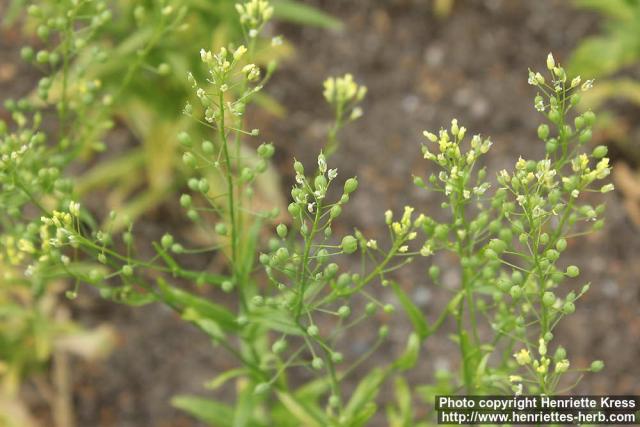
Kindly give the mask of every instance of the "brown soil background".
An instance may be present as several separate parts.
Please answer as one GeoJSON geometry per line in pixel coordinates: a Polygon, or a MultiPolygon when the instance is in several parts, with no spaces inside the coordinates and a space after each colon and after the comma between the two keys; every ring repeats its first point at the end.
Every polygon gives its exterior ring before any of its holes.
{"type": "MultiPolygon", "coordinates": [[[[598,30],[598,16],[572,10],[567,0],[458,0],[450,16],[441,20],[433,16],[431,2],[416,0],[327,0],[311,2],[344,21],[344,32],[335,32],[277,24],[275,31],[283,33],[297,48],[296,56],[284,65],[266,90],[289,109],[289,119],[278,122],[260,112],[254,114],[255,125],[278,146],[277,163],[284,177],[283,192],[289,187],[291,160],[294,156],[306,163],[313,163],[331,119],[321,96],[321,83],[326,76],[350,72],[370,90],[364,106],[365,116],[342,133],[342,146],[332,161],[343,177],[358,175],[361,187],[342,217],[343,232],[356,226],[372,237],[384,235],[383,211],[388,208],[398,211],[407,203],[430,215],[439,212],[439,199],[412,186],[411,173],[427,176],[429,171],[419,152],[422,130],[446,126],[454,116],[472,132],[491,136],[495,144],[487,165],[490,173],[508,166],[519,157],[542,156],[544,148],[535,135],[540,118],[533,108],[533,89],[526,84],[527,68],[542,68],[549,50],[563,62],[582,37],[598,30]]],[[[204,336],[160,305],[134,309],[102,302],[89,296],[74,310],[88,325],[108,321],[117,328],[120,338],[118,348],[105,363],[91,364],[77,363],[72,372],[78,426],[124,427],[200,425],[169,406],[171,396],[184,393],[205,394],[201,384],[230,362],[204,336]]],[[[563,262],[580,264],[583,282],[592,281],[592,289],[577,306],[577,312],[562,323],[555,338],[566,346],[575,366],[586,366],[594,359],[604,359],[607,368],[598,375],[587,375],[574,392],[585,394],[640,394],[640,263],[640,234],[626,216],[619,193],[607,194],[606,228],[600,233],[573,241],[563,262]]],[[[22,70],[18,60],[19,40],[11,31],[4,31],[0,40],[0,99],[21,94],[33,83],[35,76],[22,70]]],[[[444,332],[426,344],[420,365],[410,374],[417,383],[428,381],[433,367],[457,363],[457,355],[444,332]]],[[[430,287],[425,272],[429,265],[414,266],[404,276],[405,284],[429,318],[439,312],[442,295],[430,287]]],[[[389,354],[402,348],[409,327],[399,314],[389,349],[370,360],[370,366],[388,361],[389,354]]],[[[454,260],[438,258],[448,281],[456,282],[456,274],[445,269],[454,260]]],[[[640,126],[638,110],[630,114],[640,126]]],[[[154,235],[163,224],[151,224],[154,235]]],[[[381,288],[380,298],[392,300],[381,288]]]]}

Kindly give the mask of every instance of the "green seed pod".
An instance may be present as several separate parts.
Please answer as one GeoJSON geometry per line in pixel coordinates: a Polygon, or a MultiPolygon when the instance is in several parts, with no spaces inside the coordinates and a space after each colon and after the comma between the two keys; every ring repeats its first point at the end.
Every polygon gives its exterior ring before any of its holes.
{"type": "Polygon", "coordinates": [[[338,308],[338,314],[340,318],[345,319],[349,317],[351,313],[351,308],[345,305],[344,305],[338,308]]]}
{"type": "Polygon", "coordinates": [[[324,366],[324,360],[318,357],[314,357],[312,361],[312,365],[313,369],[317,370],[321,370],[324,366]]]}
{"type": "Polygon", "coordinates": [[[380,339],[385,339],[389,334],[389,327],[386,325],[384,325],[380,327],[378,333],[380,339]]]}
{"type": "Polygon", "coordinates": [[[123,242],[127,245],[131,245],[133,242],[133,236],[131,232],[127,231],[128,232],[123,233],[122,239],[123,237],[123,242]]]}
{"type": "Polygon", "coordinates": [[[521,297],[522,293],[522,288],[518,286],[512,286],[509,291],[510,294],[513,299],[517,299],[521,297]]]}
{"type": "Polygon", "coordinates": [[[574,278],[578,276],[580,272],[578,267],[574,265],[572,265],[568,267],[566,271],[566,275],[571,278],[574,278]]]}
{"type": "Polygon", "coordinates": [[[132,266],[130,265],[126,265],[122,267],[122,271],[121,269],[123,275],[128,277],[132,276],[134,271],[132,266]]]}
{"type": "Polygon", "coordinates": [[[166,76],[170,74],[171,72],[171,67],[166,63],[161,63],[157,68],[157,70],[158,74],[162,76],[166,76]]]}
{"type": "Polygon", "coordinates": [[[182,159],[185,165],[190,168],[194,168],[196,165],[196,159],[194,155],[190,152],[185,152],[182,157],[182,159]]]}
{"type": "Polygon", "coordinates": [[[332,352],[331,354],[331,358],[333,362],[337,364],[342,363],[342,362],[344,359],[342,353],[338,352],[332,352]]]}
{"type": "Polygon", "coordinates": [[[567,247],[567,243],[566,239],[562,238],[557,241],[555,246],[556,248],[559,252],[563,252],[566,248],[567,247]]]}
{"type": "Polygon", "coordinates": [[[598,145],[598,146],[594,148],[592,152],[592,156],[597,159],[598,159],[602,158],[606,156],[608,151],[607,147],[603,145],[598,145]]]}
{"type": "Polygon", "coordinates": [[[281,238],[285,239],[288,233],[288,229],[286,225],[284,224],[279,224],[276,228],[277,235],[281,238]]]}
{"type": "Polygon", "coordinates": [[[330,215],[331,219],[334,219],[338,217],[342,212],[342,208],[341,206],[336,204],[336,205],[333,206],[330,211],[330,215]]]}
{"type": "Polygon", "coordinates": [[[213,154],[214,152],[214,146],[212,142],[207,140],[201,144],[201,148],[204,154],[209,155],[213,154]]]}
{"type": "Polygon", "coordinates": [[[295,162],[294,160],[294,169],[297,174],[304,175],[304,167],[302,163],[296,160],[295,162]]]}
{"type": "Polygon", "coordinates": [[[338,278],[336,284],[339,288],[343,288],[348,286],[351,282],[351,276],[347,273],[342,273],[338,278]]]}
{"type": "Polygon", "coordinates": [[[333,395],[333,393],[329,398],[328,402],[328,406],[332,408],[338,408],[340,405],[340,399],[337,395],[333,395]]]}
{"type": "Polygon", "coordinates": [[[228,231],[227,225],[225,223],[221,222],[215,225],[215,230],[216,234],[223,236],[227,235],[228,231]]]}
{"type": "Polygon", "coordinates": [[[180,205],[184,208],[189,208],[192,204],[192,199],[190,195],[188,194],[182,194],[180,198],[180,205]]]}
{"type": "Polygon", "coordinates": [[[298,217],[300,214],[301,210],[300,206],[296,203],[290,203],[288,207],[288,210],[291,215],[295,217],[298,217]]]}
{"type": "Polygon", "coordinates": [[[182,245],[178,243],[176,243],[172,245],[171,250],[173,253],[180,254],[184,252],[184,249],[182,245]]]}
{"type": "Polygon", "coordinates": [[[581,144],[585,144],[590,141],[592,137],[592,133],[590,129],[584,129],[580,134],[579,139],[579,143],[581,144]]]}
{"type": "Polygon", "coordinates": [[[546,233],[542,233],[539,237],[539,243],[542,245],[547,245],[549,241],[549,235],[546,233]]]}
{"type": "Polygon", "coordinates": [[[174,240],[173,236],[167,233],[163,235],[161,239],[161,245],[164,249],[168,249],[169,248],[173,245],[174,241],[174,240]]]}
{"type": "Polygon", "coordinates": [[[331,263],[326,266],[324,270],[324,274],[325,278],[330,279],[334,277],[337,274],[338,270],[338,265],[334,263],[331,263]]]}
{"type": "Polygon", "coordinates": [[[595,115],[592,111],[586,111],[582,116],[587,124],[588,125],[590,126],[594,124],[596,116],[595,115]]]}
{"type": "Polygon", "coordinates": [[[395,311],[395,307],[391,304],[385,304],[383,308],[383,311],[388,314],[390,314],[394,312],[395,311]]]}
{"type": "Polygon", "coordinates": [[[551,292],[547,291],[543,295],[542,301],[545,306],[550,307],[554,304],[556,299],[555,295],[551,292]]]}
{"type": "Polygon", "coordinates": [[[537,133],[538,131],[538,136],[541,140],[546,141],[549,135],[549,126],[545,124],[541,124],[538,128],[537,133]]]}
{"type": "Polygon", "coordinates": [[[575,313],[575,307],[574,303],[570,302],[565,302],[565,303],[562,308],[562,312],[565,314],[572,314],[574,311],[575,313]]]}
{"type": "Polygon", "coordinates": [[[597,361],[593,361],[590,366],[590,371],[596,373],[602,371],[604,367],[604,362],[600,360],[595,360],[597,361]]]}
{"type": "Polygon", "coordinates": [[[317,326],[315,325],[310,325],[307,329],[306,331],[308,335],[312,337],[316,337],[319,333],[319,330],[317,326]]]}
{"type": "Polygon", "coordinates": [[[561,113],[556,109],[558,108],[552,107],[548,114],[548,117],[551,122],[556,123],[556,124],[560,122],[561,118],[561,113]]]}
{"type": "Polygon", "coordinates": [[[369,302],[365,307],[365,313],[369,316],[371,316],[375,314],[377,310],[377,306],[375,303],[371,302],[369,302]]]}
{"type": "Polygon", "coordinates": [[[567,354],[565,349],[561,346],[559,346],[554,354],[554,360],[557,361],[565,359],[567,354]]]}
{"type": "Polygon", "coordinates": [[[32,61],[34,57],[35,54],[33,48],[28,46],[26,46],[21,49],[20,53],[21,57],[24,61],[32,61]]]}
{"type": "Polygon", "coordinates": [[[50,34],[50,30],[48,26],[46,25],[39,25],[37,28],[36,33],[39,38],[45,42],[48,38],[50,34]]]}
{"type": "Polygon", "coordinates": [[[314,180],[314,186],[315,190],[319,191],[323,191],[326,190],[327,186],[327,180],[325,176],[323,175],[318,175],[314,180]]]}
{"type": "Polygon", "coordinates": [[[246,183],[252,181],[255,177],[254,173],[252,169],[248,167],[246,167],[242,169],[240,177],[241,181],[246,183]]]}
{"type": "Polygon", "coordinates": [[[221,283],[221,288],[224,292],[228,293],[234,290],[234,284],[232,281],[226,280],[221,283]]]}
{"type": "Polygon", "coordinates": [[[358,242],[356,238],[350,235],[346,235],[342,240],[341,245],[341,249],[347,254],[351,254],[355,252],[357,250],[358,246],[358,242]]]}
{"type": "Polygon", "coordinates": [[[36,56],[36,61],[41,64],[44,64],[48,62],[49,60],[49,54],[46,50],[42,50],[38,52],[36,56]]]}
{"type": "Polygon", "coordinates": [[[199,215],[197,211],[193,209],[189,209],[187,212],[187,216],[190,220],[195,222],[196,221],[199,219],[199,215]]]}
{"type": "Polygon", "coordinates": [[[355,178],[350,178],[345,181],[344,186],[344,192],[345,194],[349,194],[355,191],[358,187],[358,183],[357,178],[353,177],[355,178]]]}
{"type": "Polygon", "coordinates": [[[503,241],[499,239],[492,239],[489,244],[489,248],[495,252],[496,254],[500,254],[504,252],[507,248],[507,244],[503,241]]]}
{"type": "Polygon", "coordinates": [[[547,141],[545,145],[545,149],[546,153],[551,154],[555,153],[557,151],[559,144],[558,146],[558,141],[554,138],[552,138],[547,141]]]}
{"type": "Polygon", "coordinates": [[[178,140],[183,146],[190,147],[194,144],[190,136],[187,132],[180,132],[178,135],[178,140]]]}
{"type": "Polygon", "coordinates": [[[275,151],[273,144],[269,143],[263,143],[258,147],[257,152],[260,157],[264,159],[268,159],[272,157],[275,151]]]}
{"type": "Polygon", "coordinates": [[[429,268],[428,273],[431,279],[435,282],[437,282],[439,279],[440,273],[440,269],[437,265],[433,265],[429,268]]]}
{"type": "Polygon", "coordinates": [[[205,178],[203,178],[199,181],[198,186],[198,190],[203,193],[207,193],[209,191],[210,187],[208,180],[205,178]]]}

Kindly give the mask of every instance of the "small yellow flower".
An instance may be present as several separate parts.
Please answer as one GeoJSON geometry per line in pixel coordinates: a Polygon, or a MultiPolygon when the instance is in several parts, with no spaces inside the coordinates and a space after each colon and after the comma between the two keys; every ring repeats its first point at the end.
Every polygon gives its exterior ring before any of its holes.
{"type": "Polygon", "coordinates": [[[526,349],[521,349],[519,352],[514,354],[514,357],[519,365],[523,366],[528,364],[531,363],[531,357],[529,351],[526,349]]]}

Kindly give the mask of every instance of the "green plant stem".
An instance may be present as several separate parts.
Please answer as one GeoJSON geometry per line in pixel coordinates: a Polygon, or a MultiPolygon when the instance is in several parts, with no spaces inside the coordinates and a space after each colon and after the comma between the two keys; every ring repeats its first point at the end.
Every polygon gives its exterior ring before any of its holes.
{"type": "Polygon", "coordinates": [[[296,314],[295,318],[298,322],[302,312],[304,301],[304,296],[307,284],[307,276],[306,271],[313,240],[318,230],[318,226],[321,216],[320,217],[321,208],[320,201],[316,199],[316,211],[312,227],[309,236],[306,237],[303,256],[298,275],[298,281],[300,284],[298,292],[299,292],[296,308],[296,314]]]}

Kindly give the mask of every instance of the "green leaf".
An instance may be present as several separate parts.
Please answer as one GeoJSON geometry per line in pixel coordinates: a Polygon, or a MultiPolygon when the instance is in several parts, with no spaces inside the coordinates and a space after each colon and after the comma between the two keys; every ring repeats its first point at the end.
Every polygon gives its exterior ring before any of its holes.
{"type": "Polygon", "coordinates": [[[164,279],[159,278],[158,283],[162,296],[166,303],[182,313],[189,307],[197,311],[199,315],[208,318],[217,322],[224,331],[237,331],[239,328],[236,321],[236,317],[228,310],[224,307],[192,294],[188,292],[169,285],[164,279]]]}
{"type": "Polygon", "coordinates": [[[400,370],[405,370],[409,369],[415,365],[418,359],[421,341],[416,333],[412,333],[409,337],[407,343],[404,353],[394,362],[393,367],[400,370]]]}
{"type": "Polygon", "coordinates": [[[306,427],[323,427],[328,425],[328,421],[321,411],[317,408],[313,408],[308,404],[303,401],[297,399],[289,393],[278,391],[277,395],[279,400],[287,409],[291,416],[295,417],[300,423],[306,427]]]}
{"type": "Polygon", "coordinates": [[[408,384],[403,377],[397,377],[394,384],[395,396],[397,407],[389,406],[387,409],[387,416],[389,427],[412,427],[412,417],[413,419],[412,409],[411,392],[408,384]]]}
{"type": "Polygon", "coordinates": [[[627,0],[608,0],[604,1],[600,0],[574,0],[575,7],[589,9],[614,19],[619,20],[629,20],[633,18],[634,12],[634,6],[630,4],[627,0]]]}
{"type": "Polygon", "coordinates": [[[353,393],[351,398],[345,408],[343,414],[346,419],[354,423],[356,419],[360,419],[360,414],[368,414],[370,410],[369,403],[375,400],[382,384],[385,380],[390,371],[389,369],[376,368],[362,379],[353,393]]]}
{"type": "Polygon", "coordinates": [[[424,340],[429,335],[429,327],[425,318],[425,317],[421,311],[398,285],[398,284],[392,281],[391,285],[394,292],[399,301],[412,324],[416,333],[417,333],[420,340],[424,340]]]}
{"type": "Polygon", "coordinates": [[[214,390],[222,386],[228,381],[232,379],[249,373],[250,371],[244,368],[239,368],[235,369],[231,369],[206,382],[204,387],[210,390],[214,390]]]}
{"type": "Polygon", "coordinates": [[[231,421],[233,418],[233,412],[232,408],[225,404],[209,399],[200,397],[184,395],[180,395],[173,398],[171,402],[173,406],[186,412],[199,420],[216,427],[233,427],[231,421]]]}
{"type": "Polygon", "coordinates": [[[297,2],[289,0],[278,0],[274,2],[274,16],[279,19],[305,25],[337,30],[342,28],[342,22],[335,18],[313,7],[306,5],[301,2],[297,2]]]}
{"type": "Polygon", "coordinates": [[[249,314],[249,319],[254,322],[263,325],[272,330],[286,334],[299,336],[304,335],[304,333],[298,324],[286,312],[266,307],[261,308],[253,311],[249,314]]]}

